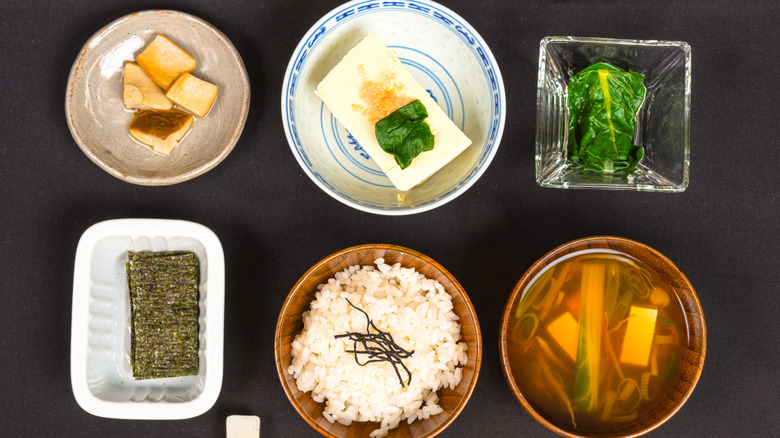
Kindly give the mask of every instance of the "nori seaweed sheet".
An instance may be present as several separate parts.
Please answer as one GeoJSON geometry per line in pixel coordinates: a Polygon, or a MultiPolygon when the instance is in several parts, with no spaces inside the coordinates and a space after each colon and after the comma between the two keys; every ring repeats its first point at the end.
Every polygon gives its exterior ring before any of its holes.
{"type": "Polygon", "coordinates": [[[194,375],[198,373],[199,294],[198,289],[199,278],[198,261],[192,252],[129,252],[127,270],[131,312],[131,363],[135,379],[146,379],[194,375]]]}

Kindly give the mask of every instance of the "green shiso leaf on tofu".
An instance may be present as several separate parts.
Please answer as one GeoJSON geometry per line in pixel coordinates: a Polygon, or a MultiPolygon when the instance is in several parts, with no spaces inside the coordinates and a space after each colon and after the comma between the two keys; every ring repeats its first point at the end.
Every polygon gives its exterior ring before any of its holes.
{"type": "Polygon", "coordinates": [[[607,63],[597,63],[573,75],[567,87],[567,105],[569,112],[568,137],[568,157],[587,171],[603,173],[628,173],[634,170],[644,154],[643,147],[633,144],[637,115],[645,96],[644,75],[633,71],[626,71],[607,63]]]}
{"type": "Polygon", "coordinates": [[[198,373],[199,261],[192,252],[158,252],[129,252],[127,268],[131,313],[131,363],[135,379],[145,379],[194,375],[198,373]]]}

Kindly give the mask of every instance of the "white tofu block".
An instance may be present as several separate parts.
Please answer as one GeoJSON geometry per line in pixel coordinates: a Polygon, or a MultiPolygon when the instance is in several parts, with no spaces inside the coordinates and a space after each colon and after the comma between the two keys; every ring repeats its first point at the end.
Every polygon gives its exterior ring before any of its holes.
{"type": "Polygon", "coordinates": [[[256,416],[232,415],[227,417],[226,424],[227,438],[259,438],[260,434],[260,418],[256,416]]]}
{"type": "Polygon", "coordinates": [[[336,118],[351,134],[399,190],[408,190],[421,183],[452,160],[471,144],[471,140],[457,127],[404,66],[393,51],[389,49],[371,32],[336,65],[317,86],[316,93],[336,118]],[[401,169],[395,161],[393,155],[384,151],[378,143],[375,135],[374,124],[363,111],[367,106],[362,97],[363,86],[368,82],[381,82],[387,78],[391,79],[408,103],[418,98],[428,112],[427,122],[434,136],[434,149],[419,154],[406,169],[401,169]]]}

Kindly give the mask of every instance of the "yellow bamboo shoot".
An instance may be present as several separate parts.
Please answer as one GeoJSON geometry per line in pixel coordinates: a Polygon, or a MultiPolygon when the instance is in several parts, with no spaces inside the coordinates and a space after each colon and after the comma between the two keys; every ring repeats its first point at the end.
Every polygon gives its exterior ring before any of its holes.
{"type": "Polygon", "coordinates": [[[172,109],[172,110],[140,110],[130,124],[129,130],[132,135],[140,141],[152,147],[154,151],[167,155],[178,145],[178,142],[188,130],[193,120],[193,116],[181,110],[172,109]]]}
{"type": "Polygon", "coordinates": [[[170,86],[181,74],[192,72],[196,66],[196,60],[188,53],[167,38],[161,35],[157,35],[153,41],[149,44],[143,52],[136,57],[136,61],[139,65],[155,83],[167,91],[170,86]]]}
{"type": "Polygon", "coordinates": [[[166,110],[164,109],[170,109],[173,105],[171,101],[164,95],[164,91],[136,64],[128,61],[125,65],[123,78],[124,90],[123,94],[125,107],[129,109],[141,109],[145,108],[166,110]]]}
{"type": "Polygon", "coordinates": [[[218,88],[217,86],[194,76],[188,73],[184,73],[171,85],[166,94],[168,98],[177,104],[202,118],[206,116],[212,106],[217,94],[218,88]]]}

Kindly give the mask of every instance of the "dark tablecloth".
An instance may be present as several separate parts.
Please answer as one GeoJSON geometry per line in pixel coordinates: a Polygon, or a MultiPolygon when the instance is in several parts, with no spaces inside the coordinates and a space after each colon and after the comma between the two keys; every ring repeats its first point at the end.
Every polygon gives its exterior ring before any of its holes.
{"type": "Polygon", "coordinates": [[[636,239],[662,251],[684,271],[698,292],[707,319],[708,347],[702,380],[685,406],[651,436],[779,436],[780,309],[778,263],[780,196],[777,159],[780,148],[777,75],[780,70],[780,10],[776,1],[546,1],[448,0],[443,3],[472,24],[492,49],[505,78],[508,117],[501,147],[484,176],[463,195],[438,209],[412,216],[390,217],[359,212],[327,196],[304,174],[288,148],[280,116],[280,89],[289,58],[305,31],[340,1],[64,1],[10,1],[0,2],[0,390],[0,436],[62,436],[224,436],[225,418],[231,414],[260,415],[263,437],[315,436],[286,399],[274,366],[273,331],[282,302],[298,277],[323,256],[355,244],[382,242],[407,246],[435,258],[465,286],[480,318],[484,344],[482,372],[470,403],[442,436],[553,436],[522,409],[511,393],[500,370],[497,342],[500,313],[515,282],[534,261],[556,246],[579,237],[606,234],[636,239]],[[225,370],[221,393],[214,407],[197,418],[174,421],[134,421],[97,418],[80,409],[72,394],[69,369],[73,263],[78,238],[92,223],[125,217],[177,218],[198,222],[214,230],[223,243],[226,261],[225,370]],[[127,184],[101,170],[80,151],[69,133],[64,114],[65,87],[70,67],[85,41],[105,24],[130,12],[152,8],[176,9],[201,17],[228,35],[244,59],[252,85],[251,108],[243,135],[231,155],[215,169],[191,181],[168,187],[146,187],[127,184]],[[543,189],[534,182],[534,153],[536,80],[539,40],[548,34],[687,41],[692,46],[691,184],[683,194],[671,194],[543,189]]]}

